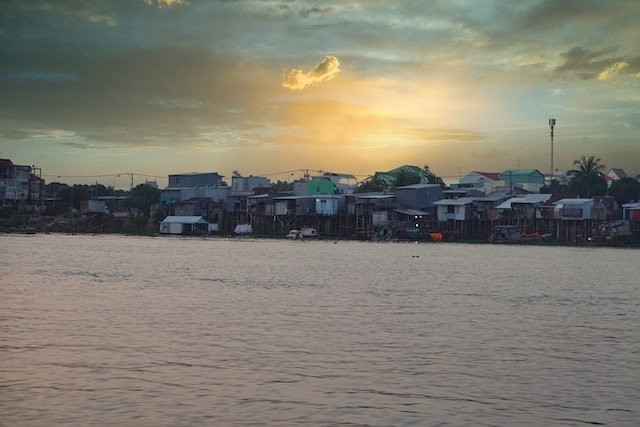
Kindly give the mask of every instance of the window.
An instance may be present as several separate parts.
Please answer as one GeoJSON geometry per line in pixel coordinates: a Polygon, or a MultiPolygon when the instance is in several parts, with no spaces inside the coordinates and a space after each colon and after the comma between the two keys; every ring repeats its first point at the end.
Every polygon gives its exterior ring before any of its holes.
{"type": "Polygon", "coordinates": [[[455,207],[454,205],[451,205],[447,206],[447,213],[452,214],[456,213],[455,212],[455,207]]]}

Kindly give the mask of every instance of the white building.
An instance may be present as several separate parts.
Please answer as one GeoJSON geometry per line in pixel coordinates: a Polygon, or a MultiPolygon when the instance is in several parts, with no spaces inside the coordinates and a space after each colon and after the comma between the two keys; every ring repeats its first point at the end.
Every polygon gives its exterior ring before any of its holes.
{"type": "Polygon", "coordinates": [[[455,199],[445,199],[434,202],[437,207],[437,215],[438,221],[457,220],[466,220],[471,219],[473,208],[474,198],[468,197],[462,197],[455,199]]]}
{"type": "Polygon", "coordinates": [[[486,194],[493,192],[499,187],[504,186],[504,181],[500,180],[500,174],[497,172],[484,172],[472,171],[460,179],[459,188],[469,188],[479,190],[486,194]]]}
{"type": "Polygon", "coordinates": [[[569,198],[567,199],[562,199],[554,203],[554,218],[566,220],[586,220],[599,218],[594,212],[595,202],[593,199],[581,198],[569,198]]]}
{"type": "Polygon", "coordinates": [[[252,193],[257,188],[268,188],[272,185],[268,178],[260,176],[252,176],[244,177],[235,171],[232,177],[232,184],[231,186],[233,193],[252,193]]]}
{"type": "Polygon", "coordinates": [[[160,223],[160,233],[165,234],[205,234],[208,230],[208,222],[200,216],[168,216],[160,223]]]}

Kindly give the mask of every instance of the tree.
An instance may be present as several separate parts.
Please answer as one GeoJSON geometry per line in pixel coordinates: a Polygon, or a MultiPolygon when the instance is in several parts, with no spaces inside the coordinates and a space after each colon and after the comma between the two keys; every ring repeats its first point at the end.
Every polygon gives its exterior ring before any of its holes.
{"type": "Polygon", "coordinates": [[[631,177],[626,177],[613,182],[610,187],[608,193],[609,195],[614,197],[616,201],[621,206],[626,203],[634,201],[640,200],[640,182],[631,177]]]}
{"type": "Polygon", "coordinates": [[[125,199],[124,203],[126,207],[139,209],[142,211],[146,211],[149,215],[150,206],[160,201],[161,192],[156,188],[154,188],[146,184],[140,184],[129,192],[129,196],[125,199]]]}
{"type": "Polygon", "coordinates": [[[594,156],[581,156],[580,159],[574,160],[573,164],[578,168],[569,170],[567,174],[572,178],[569,184],[569,190],[580,195],[582,197],[589,197],[595,195],[605,195],[607,191],[607,186],[606,182],[602,176],[602,170],[606,167],[601,163],[601,159],[594,156]]]}
{"type": "Polygon", "coordinates": [[[427,175],[427,179],[429,184],[439,184],[443,190],[447,188],[447,186],[441,177],[437,176],[433,173],[430,171],[429,167],[426,163],[423,167],[427,175]]]}
{"type": "Polygon", "coordinates": [[[393,187],[399,187],[409,185],[417,184],[421,182],[421,178],[419,174],[401,169],[396,175],[395,179],[393,183],[393,187]]]}
{"type": "Polygon", "coordinates": [[[548,194],[557,195],[568,194],[569,188],[568,190],[568,185],[564,184],[560,184],[558,180],[552,179],[549,186],[543,186],[540,190],[540,194],[548,194]]]}
{"type": "Polygon", "coordinates": [[[279,180],[274,184],[272,186],[273,191],[278,192],[283,192],[292,191],[293,189],[293,182],[289,182],[279,180]]]}
{"type": "Polygon", "coordinates": [[[380,178],[375,176],[368,179],[363,182],[356,188],[354,192],[357,193],[380,192],[387,190],[387,186],[385,182],[380,178]]]}

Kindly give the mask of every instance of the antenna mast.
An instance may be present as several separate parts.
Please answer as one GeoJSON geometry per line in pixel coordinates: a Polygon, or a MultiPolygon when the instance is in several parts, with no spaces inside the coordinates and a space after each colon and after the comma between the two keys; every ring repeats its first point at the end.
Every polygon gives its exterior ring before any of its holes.
{"type": "Polygon", "coordinates": [[[550,118],[549,120],[550,134],[551,150],[550,155],[550,171],[553,179],[554,171],[554,160],[553,158],[554,154],[553,150],[554,128],[556,123],[556,119],[554,118],[550,118]]]}

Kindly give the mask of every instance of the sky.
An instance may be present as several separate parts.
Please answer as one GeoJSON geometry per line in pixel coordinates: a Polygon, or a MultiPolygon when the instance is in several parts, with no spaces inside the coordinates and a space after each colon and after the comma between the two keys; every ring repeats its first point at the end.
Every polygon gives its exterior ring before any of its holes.
{"type": "Polygon", "coordinates": [[[517,166],[550,171],[549,117],[555,118],[555,167],[565,171],[579,155],[597,155],[605,165],[640,174],[640,2],[636,0],[410,1],[372,0],[349,1],[245,0],[205,1],[195,0],[3,0],[0,4],[0,157],[40,167],[47,181],[99,182],[120,187],[128,186],[128,176],[93,177],[133,171],[136,181],[172,173],[216,171],[228,177],[235,169],[244,175],[270,174],[271,179],[289,179],[291,170],[308,169],[367,175],[404,164],[427,165],[438,175],[452,178],[470,171],[499,171],[517,166]]]}

